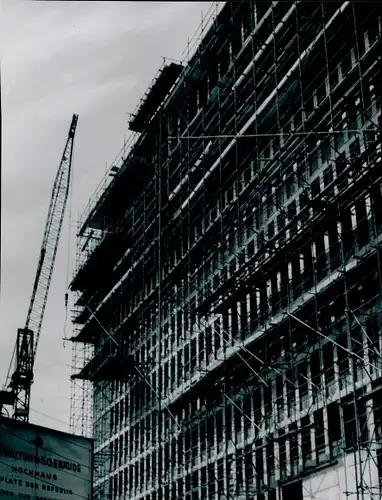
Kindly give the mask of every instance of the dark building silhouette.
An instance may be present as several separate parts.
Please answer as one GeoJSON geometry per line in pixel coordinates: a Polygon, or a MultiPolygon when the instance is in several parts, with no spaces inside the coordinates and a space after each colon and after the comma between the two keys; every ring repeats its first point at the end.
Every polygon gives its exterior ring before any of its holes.
{"type": "Polygon", "coordinates": [[[70,288],[77,293],[71,430],[95,435],[95,498],[156,500],[195,499],[287,500],[348,498],[353,500],[380,498],[382,470],[381,254],[382,220],[381,111],[381,2],[241,1],[227,2],[202,30],[199,43],[184,64],[164,64],[129,123],[134,137],[97,191],[79,225],[78,268],[70,288]]]}

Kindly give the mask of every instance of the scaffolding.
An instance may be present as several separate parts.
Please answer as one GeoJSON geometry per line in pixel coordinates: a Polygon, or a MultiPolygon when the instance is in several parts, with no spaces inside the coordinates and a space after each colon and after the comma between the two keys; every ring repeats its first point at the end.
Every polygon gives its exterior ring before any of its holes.
{"type": "Polygon", "coordinates": [[[382,236],[381,106],[381,4],[376,2],[228,2],[202,26],[198,45],[184,64],[164,65],[129,123],[135,133],[106,187],[98,191],[79,227],[78,266],[70,288],[77,293],[74,322],[79,326],[73,338],[73,384],[83,384],[72,396],[72,421],[78,432],[93,433],[96,449],[95,498],[287,500],[349,498],[353,500],[379,499],[382,495],[382,334],[382,284],[380,243],[382,236]]]}

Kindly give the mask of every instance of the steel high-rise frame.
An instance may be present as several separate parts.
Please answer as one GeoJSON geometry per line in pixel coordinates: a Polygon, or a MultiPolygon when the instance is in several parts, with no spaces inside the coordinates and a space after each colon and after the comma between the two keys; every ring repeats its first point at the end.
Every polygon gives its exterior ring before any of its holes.
{"type": "Polygon", "coordinates": [[[82,219],[79,231],[79,265],[70,288],[78,294],[77,303],[73,382],[82,391],[72,393],[72,431],[93,433],[96,443],[96,498],[189,499],[241,498],[263,500],[352,498],[363,499],[379,498],[382,463],[381,263],[382,213],[381,128],[381,2],[227,2],[211,24],[187,63],[164,65],[129,123],[134,134],[128,149],[118,158],[82,219]]]}

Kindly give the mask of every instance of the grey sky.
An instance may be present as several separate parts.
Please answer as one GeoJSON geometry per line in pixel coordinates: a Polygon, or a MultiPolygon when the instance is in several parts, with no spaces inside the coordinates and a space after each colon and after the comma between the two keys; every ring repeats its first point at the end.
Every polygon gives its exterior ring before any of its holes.
{"type": "MultiPolygon", "coordinates": [[[[4,0],[2,4],[1,27],[2,131],[2,268],[0,318],[0,383],[4,382],[18,328],[24,324],[37,262],[53,180],[67,135],[72,113],[80,114],[75,144],[74,163],[74,179],[71,208],[72,230],[70,236],[68,216],[61,239],[37,357],[32,399],[31,422],[66,430],[69,417],[69,380],[71,357],[71,345],[63,346],[65,315],[64,298],[67,284],[68,256],[70,252],[70,269],[74,266],[75,222],[105,172],[105,166],[119,151],[128,132],[126,112],[133,112],[162,62],[161,56],[179,59],[200,23],[202,11],[206,12],[211,4],[199,2],[35,2],[4,0]]],[[[65,334],[71,335],[71,326],[69,317],[65,334]]]]}

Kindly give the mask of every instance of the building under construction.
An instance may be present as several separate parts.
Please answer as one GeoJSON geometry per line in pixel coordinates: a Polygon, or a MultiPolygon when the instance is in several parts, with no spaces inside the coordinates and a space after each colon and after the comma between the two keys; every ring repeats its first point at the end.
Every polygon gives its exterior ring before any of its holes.
{"type": "Polygon", "coordinates": [[[130,121],[131,141],[117,158],[81,219],[78,236],[78,266],[70,288],[75,294],[71,422],[73,431],[94,436],[95,444],[94,498],[156,500],[201,499],[296,500],[373,499],[382,498],[382,274],[381,53],[381,2],[229,1],[204,21],[196,45],[185,62],[163,65],[130,121]]]}

